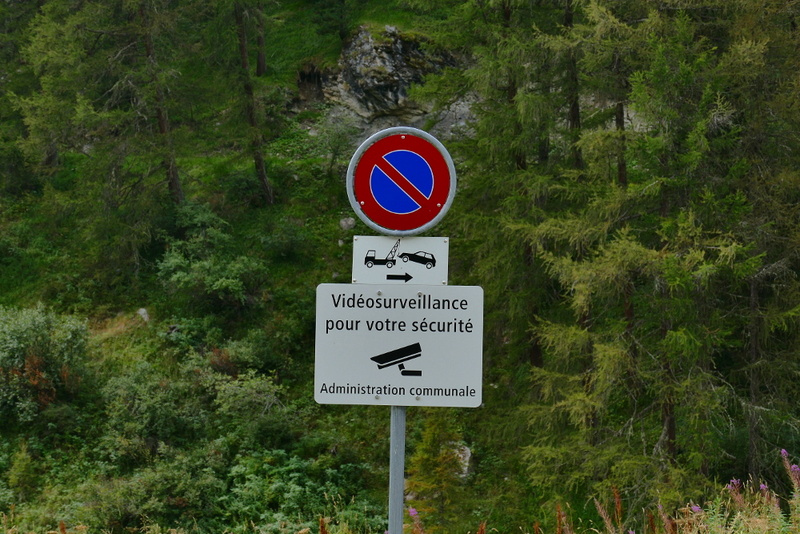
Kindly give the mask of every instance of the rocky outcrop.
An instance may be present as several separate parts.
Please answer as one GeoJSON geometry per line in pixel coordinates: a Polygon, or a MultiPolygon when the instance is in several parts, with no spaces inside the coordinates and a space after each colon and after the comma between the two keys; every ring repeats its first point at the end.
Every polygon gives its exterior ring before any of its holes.
{"type": "Polygon", "coordinates": [[[406,97],[412,83],[421,83],[425,75],[439,70],[454,61],[448,54],[440,53],[436,55],[423,51],[420,40],[400,33],[396,28],[387,26],[377,37],[364,28],[360,29],[343,50],[340,60],[340,74],[331,96],[338,97],[364,118],[373,118],[384,115],[396,116],[402,118],[420,114],[421,110],[406,97]]]}
{"type": "Polygon", "coordinates": [[[447,66],[455,66],[459,63],[451,54],[441,51],[433,51],[421,37],[401,32],[396,27],[386,26],[381,32],[373,33],[361,27],[344,47],[335,72],[320,73],[309,67],[300,75],[301,94],[312,95],[322,95],[326,101],[333,104],[332,115],[348,119],[366,133],[400,125],[421,127],[432,122],[438,125],[428,129],[445,133],[457,125],[466,123],[469,107],[466,103],[457,105],[431,122],[430,109],[407,96],[411,85],[422,83],[427,74],[438,72],[447,66]]]}

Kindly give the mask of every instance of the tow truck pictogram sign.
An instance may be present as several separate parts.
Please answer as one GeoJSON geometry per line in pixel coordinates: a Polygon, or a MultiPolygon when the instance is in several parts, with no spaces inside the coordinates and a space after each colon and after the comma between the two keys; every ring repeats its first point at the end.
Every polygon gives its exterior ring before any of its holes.
{"type": "Polygon", "coordinates": [[[351,281],[355,283],[382,283],[440,285],[446,285],[448,280],[449,239],[441,237],[408,237],[396,238],[385,236],[355,236],[353,242],[353,273],[351,281]]]}

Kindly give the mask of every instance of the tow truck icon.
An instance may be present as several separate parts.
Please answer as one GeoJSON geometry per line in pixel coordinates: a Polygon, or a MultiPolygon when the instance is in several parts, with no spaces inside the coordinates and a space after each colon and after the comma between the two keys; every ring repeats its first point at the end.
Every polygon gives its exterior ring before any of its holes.
{"type": "Polygon", "coordinates": [[[385,258],[376,258],[376,250],[368,250],[364,262],[367,267],[371,268],[375,265],[384,265],[388,268],[392,268],[396,262],[395,256],[400,244],[400,240],[399,238],[385,258]]]}

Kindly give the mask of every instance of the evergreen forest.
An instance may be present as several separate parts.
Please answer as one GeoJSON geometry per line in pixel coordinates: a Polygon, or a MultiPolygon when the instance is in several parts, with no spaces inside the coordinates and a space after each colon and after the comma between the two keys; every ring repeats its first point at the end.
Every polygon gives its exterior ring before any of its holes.
{"type": "Polygon", "coordinates": [[[321,88],[341,70],[341,53],[362,33],[381,46],[398,33],[435,66],[389,91],[416,106],[422,129],[434,131],[455,160],[459,188],[447,217],[422,235],[450,237],[449,284],[480,286],[484,289],[483,402],[479,408],[408,408],[406,461],[406,533],[800,533],[800,87],[800,0],[0,0],[0,517],[2,534],[35,532],[333,534],[385,532],[389,463],[389,409],[384,406],[319,405],[314,400],[315,293],[318,283],[350,283],[354,236],[376,234],[353,215],[345,187],[350,156],[379,125],[405,126],[407,116],[349,114],[321,88]],[[455,109],[468,110],[467,119],[450,125],[443,119],[455,109]]]}

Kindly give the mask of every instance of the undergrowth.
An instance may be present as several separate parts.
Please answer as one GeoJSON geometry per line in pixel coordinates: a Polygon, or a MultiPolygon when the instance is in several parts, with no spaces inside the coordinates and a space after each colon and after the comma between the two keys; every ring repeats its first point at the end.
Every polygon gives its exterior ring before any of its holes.
{"type": "MultiPolygon", "coordinates": [[[[669,514],[662,506],[644,512],[644,517],[637,517],[633,514],[626,515],[620,493],[614,489],[609,505],[597,499],[593,501],[601,519],[600,524],[574,524],[569,513],[560,506],[556,506],[554,527],[547,529],[536,523],[526,526],[519,526],[516,532],[523,534],[768,534],[797,533],[800,529],[800,466],[790,463],[787,451],[781,450],[781,458],[792,487],[792,496],[784,500],[763,483],[733,479],[721,490],[716,498],[702,506],[691,502],[669,514]]],[[[226,528],[225,532],[239,532],[295,534],[364,534],[384,532],[382,527],[376,523],[377,511],[353,500],[348,501],[339,496],[332,496],[318,488],[327,505],[325,514],[304,521],[279,519],[269,524],[260,525],[254,522],[226,528]]],[[[203,531],[197,528],[173,528],[151,523],[143,516],[141,527],[124,529],[133,534],[186,534],[203,531]]],[[[426,528],[423,513],[412,507],[408,507],[403,533],[418,534],[432,534],[440,530],[434,527],[426,528]]],[[[8,513],[0,513],[1,534],[34,534],[34,531],[18,528],[14,505],[8,513]]],[[[59,520],[57,529],[45,530],[46,534],[84,534],[94,530],[84,525],[69,525],[59,520]]],[[[500,533],[484,520],[477,525],[475,534],[500,533]]]]}

